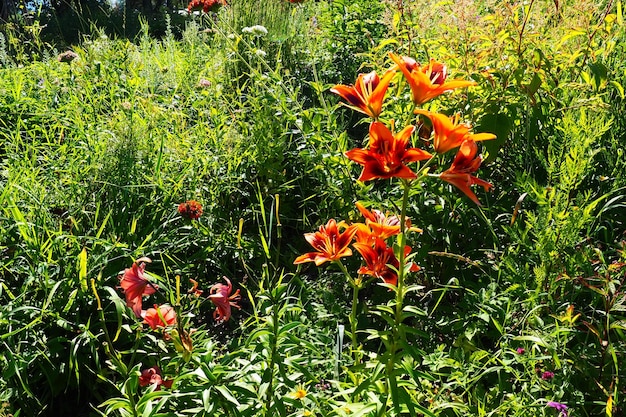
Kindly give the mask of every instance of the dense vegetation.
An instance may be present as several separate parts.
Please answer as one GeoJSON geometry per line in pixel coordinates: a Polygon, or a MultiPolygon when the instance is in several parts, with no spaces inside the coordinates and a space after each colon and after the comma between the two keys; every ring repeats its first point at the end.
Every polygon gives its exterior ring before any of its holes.
{"type": "Polygon", "coordinates": [[[626,345],[626,101],[626,33],[621,1],[343,0],[312,2],[232,0],[205,13],[181,15],[169,1],[142,8],[100,9],[110,24],[83,14],[78,27],[69,27],[77,8],[13,14],[0,34],[0,416],[215,416],[624,416],[626,345]],[[424,75],[427,83],[466,82],[422,101],[413,82],[424,75]],[[456,135],[435,122],[456,115],[469,129],[449,151],[442,143],[456,135]],[[365,86],[366,106],[350,91],[354,84],[365,86]],[[374,236],[377,222],[385,223],[387,234],[374,236]]]}

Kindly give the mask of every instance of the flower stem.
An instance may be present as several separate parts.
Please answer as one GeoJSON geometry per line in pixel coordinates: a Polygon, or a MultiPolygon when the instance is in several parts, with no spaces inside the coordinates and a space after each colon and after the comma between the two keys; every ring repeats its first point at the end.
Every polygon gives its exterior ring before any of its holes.
{"type": "Polygon", "coordinates": [[[358,321],[357,317],[358,301],[358,293],[362,286],[360,280],[354,280],[349,273],[344,265],[340,261],[336,261],[342,271],[348,280],[349,283],[353,290],[351,312],[349,318],[351,332],[352,350],[355,365],[360,364],[360,357],[358,340],[357,335],[357,325],[358,321]]]}
{"type": "MultiPolygon", "coordinates": [[[[401,340],[404,336],[404,332],[401,329],[403,318],[403,306],[405,291],[404,286],[406,257],[405,256],[406,236],[406,214],[408,203],[408,199],[412,181],[403,179],[401,183],[403,187],[403,195],[400,219],[400,233],[398,239],[398,252],[397,256],[399,264],[398,269],[398,279],[395,294],[395,317],[392,331],[389,355],[387,360],[386,369],[389,393],[388,402],[391,398],[396,416],[399,415],[400,409],[397,384],[395,372],[395,361],[401,340]]],[[[427,165],[422,168],[422,173],[427,165]]]]}

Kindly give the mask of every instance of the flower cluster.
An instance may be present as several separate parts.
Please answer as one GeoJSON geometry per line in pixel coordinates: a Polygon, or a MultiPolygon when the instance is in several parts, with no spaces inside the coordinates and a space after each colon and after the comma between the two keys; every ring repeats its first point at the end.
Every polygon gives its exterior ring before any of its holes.
{"type": "Polygon", "coordinates": [[[421,65],[412,58],[400,56],[390,53],[390,57],[395,64],[380,78],[375,71],[365,74],[360,74],[355,84],[350,86],[336,85],[330,91],[339,95],[347,102],[348,107],[365,114],[373,119],[369,131],[369,142],[367,148],[356,148],[345,153],[350,160],[364,166],[359,181],[394,178],[414,179],[418,176],[407,164],[432,159],[436,155],[442,155],[451,150],[459,149],[450,167],[441,173],[432,175],[457,187],[475,203],[481,205],[470,186],[475,185],[482,186],[487,191],[491,188],[491,184],[472,175],[481,166],[483,156],[479,156],[476,142],[497,138],[492,133],[470,133],[471,125],[459,122],[459,115],[450,116],[417,108],[413,112],[431,121],[433,138],[432,142],[434,154],[426,150],[410,147],[410,139],[416,128],[412,125],[407,126],[395,134],[378,120],[382,112],[385,93],[399,68],[409,85],[414,106],[420,106],[446,92],[459,88],[475,85],[474,81],[448,80],[447,66],[432,59],[425,65],[421,65]]]}
{"type": "MultiPolygon", "coordinates": [[[[337,261],[342,257],[351,256],[353,252],[349,246],[352,245],[362,257],[365,264],[357,271],[359,275],[366,275],[381,279],[385,284],[396,285],[398,277],[397,273],[399,262],[392,247],[387,245],[387,239],[400,233],[401,227],[399,218],[395,215],[385,214],[378,210],[369,211],[362,204],[357,202],[356,206],[365,219],[364,223],[347,224],[344,220],[338,223],[333,219],[329,220],[326,225],[321,226],[317,232],[305,234],[305,238],[316,251],[307,253],[297,257],[293,264],[313,262],[318,266],[328,261],[332,262],[337,261]]],[[[409,262],[408,269],[413,272],[419,270],[418,265],[409,262]]],[[[411,227],[410,221],[406,220],[405,230],[420,231],[411,227]]],[[[412,249],[405,245],[404,252],[405,258],[412,249]]]]}
{"type": "Polygon", "coordinates": [[[179,204],[178,209],[179,214],[184,217],[191,220],[196,220],[201,216],[203,212],[202,205],[198,201],[194,200],[189,200],[179,204]]]}
{"type": "MultiPolygon", "coordinates": [[[[146,310],[142,309],[143,296],[154,294],[160,288],[149,277],[145,270],[146,264],[152,262],[148,257],[141,257],[131,267],[126,269],[120,278],[120,286],[124,292],[127,305],[133,312],[137,318],[143,319],[143,323],[149,325],[151,329],[170,327],[177,324],[177,317],[175,309],[171,306],[166,304],[160,305],[154,304],[154,307],[146,310]]],[[[209,298],[215,305],[214,318],[219,322],[224,322],[229,320],[231,316],[231,307],[239,308],[240,290],[236,290],[234,294],[231,281],[225,277],[226,285],[218,283],[211,287],[209,298]]],[[[192,286],[187,293],[197,299],[204,293],[198,288],[199,284],[196,280],[190,279],[192,286]]]]}
{"type": "Polygon", "coordinates": [[[187,10],[190,14],[194,10],[201,8],[204,13],[208,13],[210,11],[216,11],[221,7],[227,5],[226,0],[193,0],[187,5],[187,10]]]}

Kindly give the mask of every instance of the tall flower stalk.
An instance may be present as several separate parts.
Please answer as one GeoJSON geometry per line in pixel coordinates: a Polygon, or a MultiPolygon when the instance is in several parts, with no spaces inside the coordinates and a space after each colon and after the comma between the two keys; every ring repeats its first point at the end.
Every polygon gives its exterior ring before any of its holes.
{"type": "MultiPolygon", "coordinates": [[[[412,186],[422,186],[422,181],[428,178],[435,178],[454,185],[479,206],[480,202],[470,187],[476,184],[488,191],[492,185],[472,175],[480,166],[482,159],[477,153],[477,141],[494,139],[495,135],[486,133],[472,134],[470,125],[462,122],[459,114],[453,117],[420,109],[420,106],[446,92],[475,85],[473,81],[447,79],[447,66],[433,59],[421,66],[412,58],[389,54],[395,65],[386,71],[381,80],[375,72],[359,75],[354,86],[338,85],[330,90],[345,99],[348,107],[370,116],[369,139],[365,147],[348,150],[344,156],[363,167],[358,182],[398,178],[402,189],[402,200],[399,216],[386,214],[374,209],[370,212],[361,202],[356,205],[365,218],[365,223],[349,224],[343,221],[330,220],[316,232],[304,234],[306,239],[316,251],[299,256],[294,263],[314,262],[318,266],[328,261],[339,266],[352,290],[352,308],[349,316],[354,364],[360,363],[361,355],[357,334],[359,291],[371,281],[363,281],[364,274],[383,280],[381,284],[394,293],[388,305],[379,306],[378,313],[391,326],[387,331],[379,333],[387,351],[379,357],[386,371],[386,401],[378,412],[382,417],[391,406],[396,416],[401,414],[401,397],[397,381],[398,362],[401,358],[407,332],[404,321],[415,314],[405,304],[405,294],[419,287],[408,285],[407,273],[419,271],[419,267],[411,261],[407,235],[413,229],[407,213],[412,186]],[[405,77],[411,90],[414,113],[426,123],[431,125],[434,136],[430,150],[413,147],[412,136],[416,129],[412,124],[395,131],[382,122],[384,96],[397,71],[405,77]],[[360,268],[355,280],[339,258],[352,255],[351,244],[361,255],[365,265],[360,268]],[[429,173],[433,161],[444,161],[448,152],[457,149],[456,155],[450,167],[437,173],[429,173]],[[396,245],[389,247],[386,240],[396,235],[396,245]]],[[[413,403],[410,408],[422,408],[413,403]]]]}

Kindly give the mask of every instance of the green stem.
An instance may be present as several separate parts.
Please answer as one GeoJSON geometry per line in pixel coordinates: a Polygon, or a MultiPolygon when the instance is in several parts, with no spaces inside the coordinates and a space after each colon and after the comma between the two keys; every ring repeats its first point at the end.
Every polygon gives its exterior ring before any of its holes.
{"type": "Polygon", "coordinates": [[[353,290],[353,294],[351,312],[349,318],[351,333],[352,348],[354,360],[354,364],[356,365],[360,363],[359,345],[357,335],[357,323],[358,293],[362,286],[360,280],[354,280],[349,273],[344,265],[339,261],[335,261],[346,277],[353,290]]]}
{"type": "Polygon", "coordinates": [[[279,311],[278,300],[275,299],[274,294],[271,294],[272,306],[273,336],[271,342],[272,343],[271,350],[271,354],[269,366],[270,372],[270,377],[265,406],[265,416],[269,416],[272,405],[274,396],[273,382],[274,384],[274,370],[276,363],[279,332],[279,311]]]}
{"type": "MultiPolygon", "coordinates": [[[[389,393],[388,402],[391,398],[396,416],[400,414],[400,405],[398,395],[398,390],[395,372],[395,359],[403,333],[400,328],[403,320],[403,304],[405,292],[404,286],[406,257],[405,256],[406,236],[406,213],[408,204],[408,200],[411,184],[410,180],[402,179],[401,183],[403,187],[403,195],[400,219],[400,232],[398,240],[398,277],[395,298],[395,316],[394,325],[392,331],[389,355],[386,366],[389,393]]],[[[434,158],[431,158],[419,172],[424,172],[429,163],[434,158]]]]}

